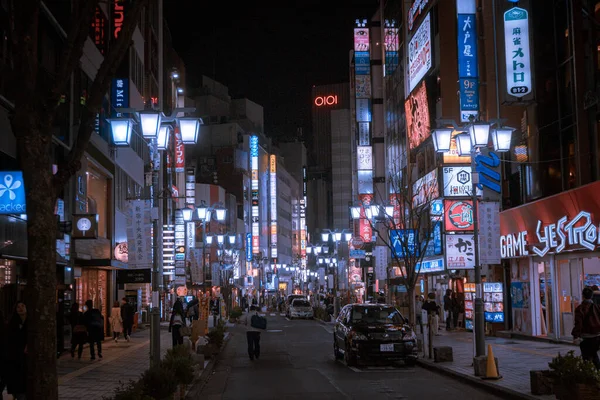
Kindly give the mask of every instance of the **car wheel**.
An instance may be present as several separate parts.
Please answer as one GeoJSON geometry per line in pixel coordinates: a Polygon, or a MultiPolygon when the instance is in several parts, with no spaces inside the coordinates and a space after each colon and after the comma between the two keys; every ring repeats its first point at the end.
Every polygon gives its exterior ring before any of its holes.
{"type": "Polygon", "coordinates": [[[351,350],[349,345],[347,344],[346,343],[346,348],[344,354],[344,358],[347,365],[347,366],[352,367],[357,365],[357,357],[355,353],[351,350]]]}

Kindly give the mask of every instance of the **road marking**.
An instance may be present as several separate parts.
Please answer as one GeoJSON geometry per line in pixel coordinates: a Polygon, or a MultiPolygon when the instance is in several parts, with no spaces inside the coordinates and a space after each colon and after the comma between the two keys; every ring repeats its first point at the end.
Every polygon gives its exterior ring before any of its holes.
{"type": "Polygon", "coordinates": [[[288,321],[291,321],[288,317],[284,318],[288,321]]]}
{"type": "Polygon", "coordinates": [[[282,332],[282,330],[267,330],[267,332],[275,333],[282,332]]]}
{"type": "Polygon", "coordinates": [[[284,316],[287,314],[284,313],[280,313],[280,316],[284,316]]]}
{"type": "Polygon", "coordinates": [[[276,316],[276,314],[275,313],[271,313],[270,316],[276,316]]]}
{"type": "Polygon", "coordinates": [[[333,333],[333,329],[331,330],[327,329],[327,327],[323,325],[318,325],[321,326],[324,330],[325,328],[326,332],[331,333],[329,334],[333,333]]]}

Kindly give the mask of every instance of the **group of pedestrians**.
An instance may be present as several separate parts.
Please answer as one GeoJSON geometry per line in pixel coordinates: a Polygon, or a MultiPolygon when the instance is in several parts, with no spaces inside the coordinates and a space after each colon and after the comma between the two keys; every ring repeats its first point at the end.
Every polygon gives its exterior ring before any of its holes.
{"type": "MultiPolygon", "coordinates": [[[[93,300],[87,300],[85,304],[83,312],[79,310],[79,303],[74,303],[71,308],[70,321],[72,334],[71,339],[71,357],[75,358],[75,351],[77,348],[78,359],[81,359],[83,351],[84,344],[89,343],[91,360],[95,360],[96,356],[96,349],[99,358],[102,358],[102,343],[104,339],[104,317],[99,309],[93,307],[93,300]]],[[[123,333],[125,340],[129,341],[132,330],[134,317],[134,309],[124,297],[119,304],[118,301],[114,303],[109,320],[113,334],[113,338],[117,343],[121,333],[123,333]]]]}

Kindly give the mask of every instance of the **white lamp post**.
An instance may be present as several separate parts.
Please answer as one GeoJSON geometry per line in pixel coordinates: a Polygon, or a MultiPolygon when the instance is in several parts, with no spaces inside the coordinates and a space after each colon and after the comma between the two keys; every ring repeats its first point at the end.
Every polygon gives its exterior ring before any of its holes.
{"type": "Polygon", "coordinates": [[[196,211],[198,220],[203,221],[207,220],[206,219],[208,207],[207,206],[202,204],[202,205],[196,207],[196,211]]]}
{"type": "Polygon", "coordinates": [[[146,139],[154,139],[158,137],[159,131],[161,127],[162,113],[157,111],[147,110],[137,112],[138,114],[142,132],[142,136],[146,139]]]}
{"type": "Polygon", "coordinates": [[[359,206],[351,206],[350,209],[352,219],[360,219],[360,215],[361,207],[359,206]]]}
{"type": "Polygon", "coordinates": [[[321,233],[322,241],[324,242],[328,242],[329,240],[329,233],[327,232],[323,232],[321,233]]]}
{"type": "Polygon", "coordinates": [[[212,245],[213,241],[213,236],[207,234],[205,237],[206,244],[208,245],[212,245]]]}
{"type": "Polygon", "coordinates": [[[465,132],[462,132],[455,136],[457,146],[457,150],[459,155],[462,156],[470,155],[472,150],[471,144],[471,140],[470,135],[465,132]]]}
{"type": "Polygon", "coordinates": [[[215,210],[214,208],[215,215],[218,222],[224,222],[226,218],[226,211],[228,211],[224,208],[216,208],[215,210]]]}
{"type": "Polygon", "coordinates": [[[394,206],[390,205],[386,206],[385,207],[385,213],[388,218],[393,218],[394,214],[394,206]]]}
{"type": "Polygon", "coordinates": [[[345,241],[347,242],[351,240],[352,238],[352,233],[348,232],[347,231],[344,235],[345,237],[345,241]]]}
{"type": "Polygon", "coordinates": [[[341,241],[342,236],[342,232],[335,232],[334,234],[334,238],[335,242],[337,242],[341,241]]]}
{"type": "Polygon", "coordinates": [[[312,246],[307,246],[306,249],[307,254],[311,254],[312,252],[312,246]]]}
{"type": "Polygon", "coordinates": [[[221,234],[218,234],[217,237],[217,241],[218,245],[222,245],[224,242],[225,235],[221,234]]]}
{"type": "Polygon", "coordinates": [[[506,152],[510,151],[511,143],[512,139],[512,135],[515,129],[510,127],[503,127],[501,128],[497,128],[492,131],[492,140],[495,151],[500,152],[506,152]]]}
{"type": "Polygon", "coordinates": [[[471,146],[476,148],[487,147],[489,142],[490,124],[485,122],[473,122],[469,127],[469,134],[471,142],[471,146]]]}
{"type": "Polygon", "coordinates": [[[113,142],[115,146],[129,146],[133,130],[134,120],[130,118],[114,118],[109,120],[113,142]]]}
{"type": "Polygon", "coordinates": [[[188,222],[192,221],[193,215],[193,209],[189,208],[184,208],[179,211],[181,211],[184,222],[188,222]]]}
{"type": "Polygon", "coordinates": [[[236,235],[234,234],[230,234],[228,238],[229,238],[229,242],[231,245],[235,244],[236,240],[236,235]]]}
{"type": "Polygon", "coordinates": [[[170,133],[171,128],[167,125],[162,125],[159,129],[157,137],[157,149],[160,150],[165,150],[168,148],[170,133]]]}
{"type": "Polygon", "coordinates": [[[450,149],[452,134],[454,130],[450,128],[437,128],[432,131],[432,136],[434,147],[436,152],[444,153],[450,151],[450,149]]]}
{"type": "Polygon", "coordinates": [[[195,144],[197,141],[200,124],[200,120],[198,118],[188,117],[179,117],[178,120],[181,136],[182,142],[185,144],[195,144]]]}

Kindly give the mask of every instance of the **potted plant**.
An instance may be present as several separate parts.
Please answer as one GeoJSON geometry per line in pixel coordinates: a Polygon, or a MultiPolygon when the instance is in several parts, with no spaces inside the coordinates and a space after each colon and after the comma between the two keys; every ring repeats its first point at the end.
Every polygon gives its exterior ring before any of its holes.
{"type": "Polygon", "coordinates": [[[557,399],[562,400],[589,400],[598,399],[600,392],[600,374],[591,361],[583,360],[580,356],[575,356],[574,351],[570,351],[565,355],[558,354],[549,364],[550,371],[553,381],[553,390],[557,399]]]}
{"type": "Polygon", "coordinates": [[[238,320],[242,315],[243,313],[241,308],[239,307],[234,307],[230,313],[230,322],[234,323],[238,322],[238,320]]]}

